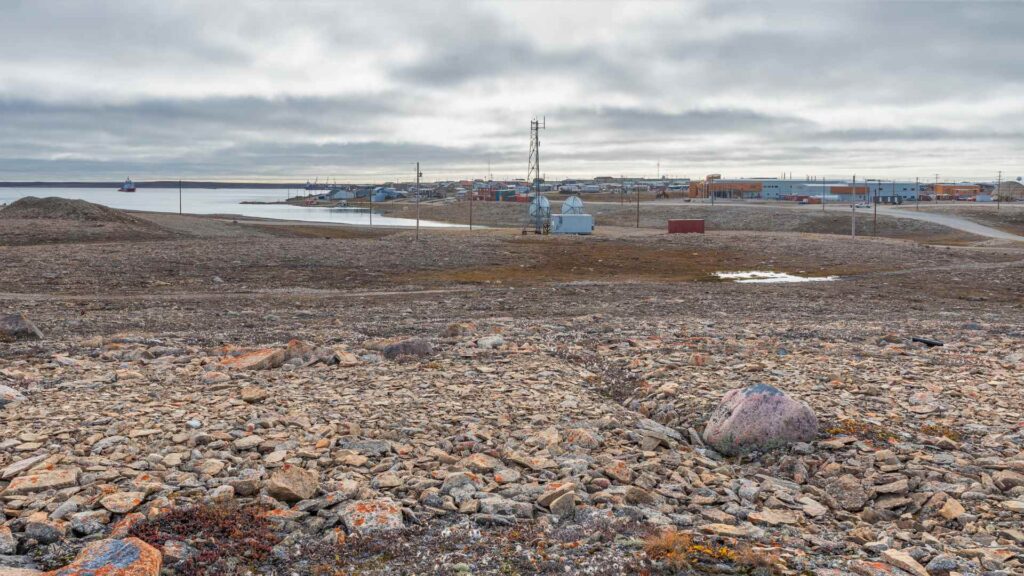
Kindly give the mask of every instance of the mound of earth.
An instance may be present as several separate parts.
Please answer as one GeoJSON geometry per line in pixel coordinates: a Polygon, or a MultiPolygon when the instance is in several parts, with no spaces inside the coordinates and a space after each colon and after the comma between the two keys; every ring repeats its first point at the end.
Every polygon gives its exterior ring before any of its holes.
{"type": "Polygon", "coordinates": [[[0,219],[39,219],[72,220],[87,222],[118,222],[139,225],[148,225],[144,221],[129,215],[122,211],[79,199],[69,199],[57,197],[40,198],[28,196],[14,202],[0,211],[0,219]]]}
{"type": "Polygon", "coordinates": [[[146,219],[115,209],[78,199],[24,197],[0,210],[0,245],[22,245],[103,241],[167,239],[176,236],[174,232],[146,219]]]}

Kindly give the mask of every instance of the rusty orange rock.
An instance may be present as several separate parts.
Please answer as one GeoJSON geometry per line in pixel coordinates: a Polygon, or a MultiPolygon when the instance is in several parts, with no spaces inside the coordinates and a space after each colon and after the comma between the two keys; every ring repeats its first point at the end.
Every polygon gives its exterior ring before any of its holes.
{"type": "Polygon", "coordinates": [[[268,348],[245,352],[238,355],[225,357],[221,359],[220,364],[229,368],[243,370],[260,370],[276,368],[281,366],[286,359],[286,353],[284,349],[268,348]]]}
{"type": "Polygon", "coordinates": [[[126,538],[122,540],[103,540],[92,543],[82,550],[74,562],[61,569],[45,573],[44,576],[158,576],[162,565],[162,555],[157,549],[136,538],[126,538]]]}

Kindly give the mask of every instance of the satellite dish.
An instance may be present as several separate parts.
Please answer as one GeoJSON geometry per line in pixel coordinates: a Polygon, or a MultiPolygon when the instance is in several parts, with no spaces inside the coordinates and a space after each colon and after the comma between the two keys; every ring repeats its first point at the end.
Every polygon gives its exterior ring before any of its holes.
{"type": "Polygon", "coordinates": [[[583,203],[579,196],[571,196],[563,202],[561,210],[562,214],[583,214],[583,203]]]}
{"type": "Polygon", "coordinates": [[[546,218],[550,213],[550,201],[544,196],[537,196],[530,202],[529,211],[530,216],[535,218],[539,217],[546,218]]]}

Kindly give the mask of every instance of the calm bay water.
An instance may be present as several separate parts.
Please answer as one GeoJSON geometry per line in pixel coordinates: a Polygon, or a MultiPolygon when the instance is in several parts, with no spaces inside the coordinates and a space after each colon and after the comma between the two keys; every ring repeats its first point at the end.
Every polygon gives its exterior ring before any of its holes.
{"type": "MultiPolygon", "coordinates": [[[[303,207],[279,204],[265,205],[240,203],[244,201],[272,202],[287,199],[288,190],[242,189],[183,189],[182,194],[182,211],[187,214],[218,214],[301,221],[334,223],[364,226],[371,225],[369,213],[317,207],[303,207]]],[[[84,188],[0,188],[0,204],[7,204],[26,196],[46,197],[53,196],[71,199],[80,199],[118,209],[177,213],[179,206],[178,189],[141,189],[133,193],[118,192],[114,189],[84,188]]],[[[372,225],[399,227],[415,226],[416,220],[387,217],[373,214],[372,225]]],[[[421,220],[420,225],[424,227],[449,227],[453,225],[440,222],[421,220]]]]}

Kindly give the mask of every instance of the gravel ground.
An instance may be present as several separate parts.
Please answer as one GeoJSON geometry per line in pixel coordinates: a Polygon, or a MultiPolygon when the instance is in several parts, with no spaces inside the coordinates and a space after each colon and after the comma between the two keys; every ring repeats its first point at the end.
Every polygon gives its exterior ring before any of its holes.
{"type": "Polygon", "coordinates": [[[417,243],[409,232],[358,231],[185,217],[145,216],[173,238],[46,244],[46,235],[0,246],[0,314],[25,313],[45,337],[0,344],[0,403],[0,567],[59,568],[87,542],[131,533],[159,549],[169,574],[695,574],[1020,574],[1024,504],[1024,250],[1013,246],[940,247],[903,240],[857,240],[802,233],[718,232],[700,236],[667,236],[652,230],[606,229],[592,238],[524,237],[513,231],[431,232],[417,243]],[[699,432],[726,390],[766,382],[809,404],[821,424],[817,439],[767,452],[727,458],[704,445],[699,432]],[[776,270],[811,276],[840,275],[834,283],[746,284],[717,281],[713,271],[776,270]],[[944,345],[930,348],[913,337],[940,340],[944,345]]]}

